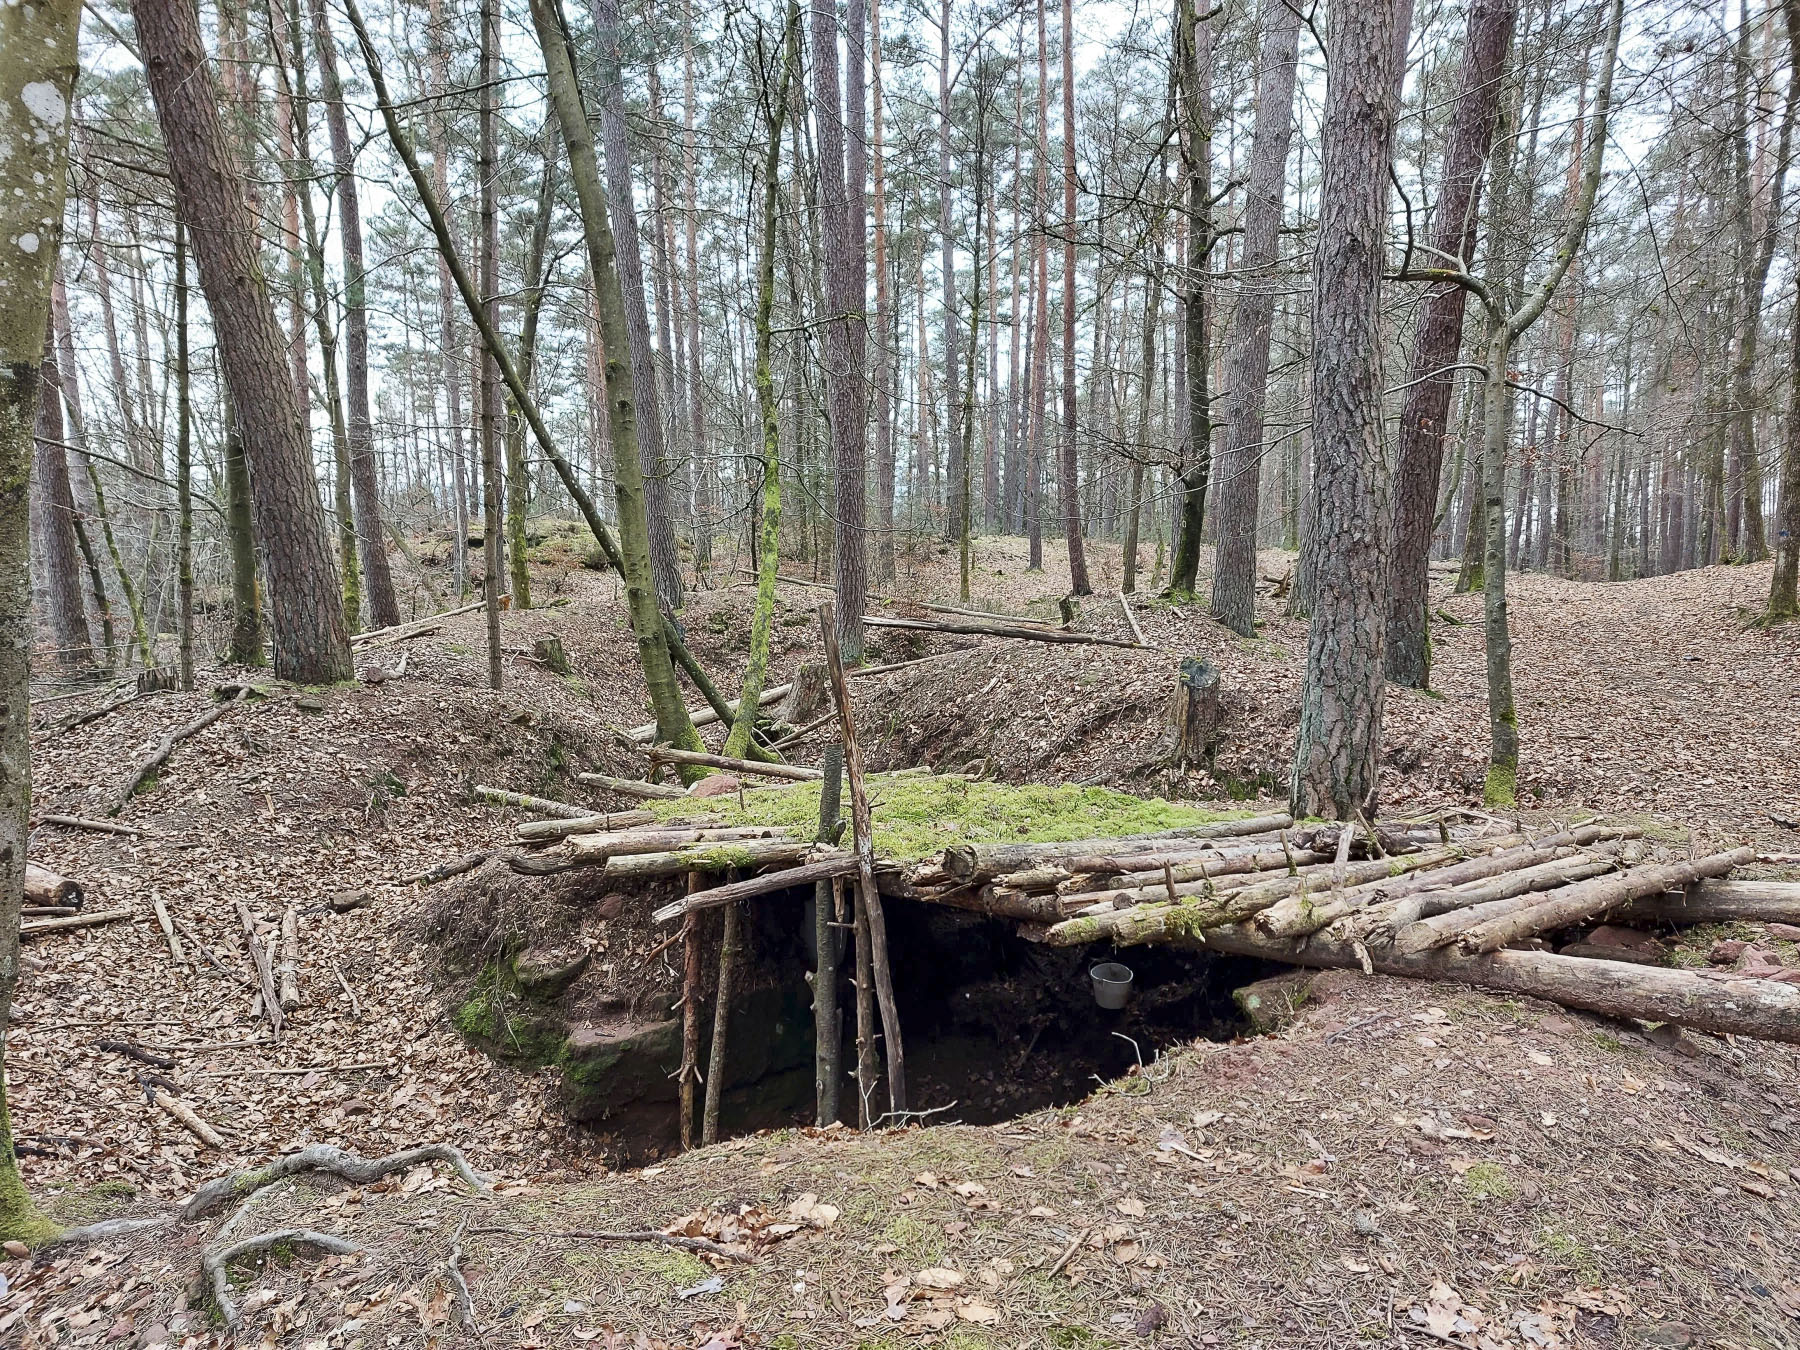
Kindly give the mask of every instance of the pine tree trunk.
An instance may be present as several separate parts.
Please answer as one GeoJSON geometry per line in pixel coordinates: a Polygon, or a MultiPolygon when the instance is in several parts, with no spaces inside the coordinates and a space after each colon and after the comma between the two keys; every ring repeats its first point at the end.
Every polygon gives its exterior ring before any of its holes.
{"type": "Polygon", "coordinates": [[[185,225],[178,217],[175,223],[174,252],[175,336],[175,370],[177,409],[176,476],[178,520],[177,565],[179,650],[178,662],[182,689],[194,689],[194,609],[195,577],[193,559],[192,474],[192,426],[188,275],[185,225]]]}
{"type": "MultiPolygon", "coordinates": [[[[539,318],[545,291],[545,273],[551,221],[554,211],[560,141],[552,114],[541,131],[545,160],[526,259],[521,324],[517,359],[521,378],[530,384],[536,363],[539,318]]],[[[530,484],[525,443],[527,429],[522,412],[515,406],[510,412],[505,434],[506,510],[507,557],[513,609],[532,608],[527,529],[530,484]]]]}
{"type": "Polygon", "coordinates": [[[1385,252],[1390,158],[1409,0],[1371,0],[1367,4],[1331,8],[1327,39],[1329,58],[1323,122],[1319,233],[1314,265],[1312,552],[1331,561],[1317,569],[1291,793],[1293,814],[1347,819],[1358,810],[1374,814],[1384,705],[1384,653],[1391,530],[1392,467],[1382,435],[1379,309],[1385,252]]]}
{"type": "MultiPolygon", "coordinates": [[[[954,542],[960,539],[968,506],[965,496],[960,435],[962,392],[960,388],[959,311],[956,282],[951,165],[951,28],[953,9],[951,0],[942,0],[939,24],[937,152],[938,224],[941,255],[945,404],[945,425],[949,447],[945,531],[945,541],[954,542]]],[[[859,658],[847,655],[852,664],[859,658]]]]}
{"type": "Polygon", "coordinates": [[[872,142],[873,263],[875,275],[875,340],[872,377],[872,414],[875,428],[876,510],[875,580],[879,583],[893,582],[897,574],[894,533],[896,458],[893,389],[893,305],[889,290],[888,239],[886,216],[883,91],[881,61],[880,0],[869,0],[872,142]]]}
{"type": "MultiPolygon", "coordinates": [[[[503,686],[500,610],[503,552],[500,473],[501,408],[498,377],[492,354],[478,345],[475,366],[477,372],[484,560],[483,591],[489,687],[497,690],[503,686]]],[[[498,92],[494,83],[498,68],[498,0],[482,0],[479,8],[481,85],[478,142],[479,217],[478,288],[487,324],[497,325],[499,278],[498,222],[496,197],[498,92]]]]}
{"type": "MultiPolygon", "coordinates": [[[[1447,283],[1429,292],[1420,307],[1406,377],[1409,384],[1398,433],[1395,503],[1396,520],[1386,655],[1388,679],[1405,687],[1424,688],[1430,684],[1430,652],[1427,593],[1429,555],[1451,399],[1457,381],[1453,366],[1461,349],[1466,298],[1463,287],[1447,283]]],[[[1517,0],[1479,0],[1471,6],[1458,93],[1435,211],[1432,266],[1448,266],[1447,257],[1473,262],[1481,183],[1501,102],[1501,89],[1517,15],[1517,0]]]]}
{"type": "Polygon", "coordinates": [[[44,553],[39,565],[46,585],[49,614],[60,668],[73,674],[92,667],[94,658],[82,594],[82,567],[75,529],[75,509],[64,443],[65,437],[60,397],[61,383],[54,334],[46,306],[46,326],[35,427],[35,466],[42,525],[41,536],[44,553]]]}
{"type": "Polygon", "coordinates": [[[815,124],[817,129],[821,266],[825,303],[824,362],[835,472],[834,560],[838,639],[849,664],[863,661],[862,617],[867,586],[865,546],[865,444],[866,264],[862,207],[866,169],[862,149],[862,0],[850,0],[847,27],[851,73],[840,101],[836,10],[827,0],[812,0],[810,20],[815,124]]]}
{"type": "Polygon", "coordinates": [[[336,50],[324,0],[311,0],[311,13],[332,155],[344,274],[344,376],[347,407],[348,447],[361,572],[372,629],[397,625],[401,617],[386,548],[370,407],[366,275],[355,162],[336,64],[336,50]]]}
{"type": "MultiPolygon", "coordinates": [[[[440,324],[440,353],[446,390],[449,431],[453,585],[459,600],[468,594],[467,540],[469,529],[463,435],[463,420],[458,333],[455,318],[457,302],[456,287],[447,261],[439,254],[438,263],[440,324]]],[[[429,89],[440,103],[448,95],[448,43],[440,0],[430,0],[428,39],[429,89]]],[[[448,181],[449,158],[447,112],[440,111],[430,118],[434,189],[454,232],[448,181]]]]}
{"type": "Polygon", "coordinates": [[[1198,0],[1176,0],[1176,28],[1172,59],[1176,60],[1183,123],[1182,155],[1186,175],[1188,248],[1183,286],[1183,337],[1187,383],[1186,427],[1176,471],[1179,501],[1179,529],[1166,593],[1177,597],[1196,594],[1200,546],[1211,467],[1210,361],[1206,271],[1213,242],[1211,215],[1211,143],[1214,117],[1212,95],[1214,52],[1212,14],[1201,15],[1198,0]]]}
{"type": "Polygon", "coordinates": [[[1059,496],[1070,567],[1071,592],[1079,597],[1092,594],[1083,544],[1077,438],[1077,395],[1075,337],[1077,252],[1074,35],[1071,0],[1062,0],[1063,38],[1062,73],[1064,216],[1062,395],[1062,430],[1060,450],[1059,496]]]}
{"type": "Polygon", "coordinates": [[[176,190],[182,202],[234,405],[255,477],[252,504],[269,574],[276,673],[301,683],[332,683],[352,676],[350,649],[339,602],[338,577],[325,541],[325,527],[300,413],[286,374],[282,336],[273,316],[258,254],[255,223],[242,193],[243,176],[224,138],[216,89],[206,59],[196,15],[180,0],[139,0],[134,4],[139,40],[176,190]]]}
{"type": "Polygon", "coordinates": [[[1211,602],[1213,616],[1242,636],[1253,634],[1256,587],[1256,555],[1267,387],[1280,240],[1286,167],[1292,135],[1299,15],[1285,0],[1266,0],[1255,123],[1246,188],[1240,293],[1226,342],[1229,362],[1226,447],[1221,455],[1216,516],[1218,533],[1211,602]]]}

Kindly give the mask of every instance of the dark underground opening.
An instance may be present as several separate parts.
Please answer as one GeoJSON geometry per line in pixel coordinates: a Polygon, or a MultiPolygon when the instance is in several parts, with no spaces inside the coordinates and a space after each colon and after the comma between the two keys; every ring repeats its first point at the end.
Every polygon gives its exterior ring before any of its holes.
{"type": "MultiPolygon", "coordinates": [[[[1232,999],[1232,990],[1289,968],[1247,957],[1155,947],[1052,948],[1020,939],[1014,923],[891,897],[884,904],[913,1116],[925,1123],[995,1123],[1043,1108],[1071,1104],[1173,1046],[1200,1038],[1227,1040],[1250,1029],[1232,999]],[[1128,1002],[1118,1011],[1098,1007],[1090,968],[1117,960],[1132,971],[1128,1002]]],[[[809,976],[814,966],[812,894],[811,888],[768,894],[746,904],[728,1023],[720,1137],[815,1123],[815,1032],[809,976]]],[[[600,1037],[589,1047],[570,1040],[574,1058],[563,1063],[571,1115],[596,1127],[623,1163],[641,1163],[679,1148],[677,1078],[681,1057],[680,1008],[665,1022],[635,1025],[629,1041],[600,1037]]],[[[841,1118],[850,1127],[857,1123],[854,962],[845,924],[836,995],[841,1029],[841,1118]]],[[[704,1072],[710,1056],[719,917],[704,912],[699,1064],[704,1072]]],[[[889,1112],[884,1078],[871,1096],[872,1113],[880,1120],[889,1112]]]]}

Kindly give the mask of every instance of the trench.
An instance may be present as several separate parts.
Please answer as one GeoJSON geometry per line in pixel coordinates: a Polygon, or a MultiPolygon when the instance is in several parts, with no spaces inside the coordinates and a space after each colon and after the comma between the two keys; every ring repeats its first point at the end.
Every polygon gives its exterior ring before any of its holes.
{"type": "MultiPolygon", "coordinates": [[[[913,1112],[926,1124],[990,1124],[1077,1101],[1174,1045],[1201,1039],[1226,1040],[1249,1030],[1231,991],[1288,968],[1248,957],[1150,947],[1051,948],[1018,938],[1015,924],[902,898],[884,903],[913,1112]],[[1110,1011],[1096,1005],[1089,968],[1115,959],[1133,970],[1132,992],[1125,1008],[1110,1011]]],[[[721,1097],[721,1137],[815,1123],[815,1035],[810,984],[813,926],[811,889],[759,896],[743,912],[743,947],[727,1024],[726,1086],[721,1097]]],[[[567,1112],[596,1131],[621,1162],[637,1165],[679,1149],[676,1076],[682,1055],[679,1013],[666,1020],[574,1028],[562,1057],[567,1112]]],[[[842,1030],[841,1112],[846,1124],[856,1124],[853,955],[844,951],[837,992],[842,1030]]],[[[710,1001],[717,947],[705,956],[700,1065],[707,1065],[714,1014],[710,1001]]],[[[871,1098],[877,1118],[888,1112],[884,1083],[871,1098]]]]}

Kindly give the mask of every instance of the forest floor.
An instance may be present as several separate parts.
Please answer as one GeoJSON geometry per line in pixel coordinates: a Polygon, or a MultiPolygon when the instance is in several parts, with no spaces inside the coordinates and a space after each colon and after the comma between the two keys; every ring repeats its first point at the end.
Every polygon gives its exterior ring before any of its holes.
{"type": "MultiPolygon", "coordinates": [[[[490,1060],[453,1031],[421,925],[431,896],[407,880],[434,863],[503,840],[520,814],[468,803],[475,781],[569,799],[576,771],[642,772],[611,731],[646,717],[615,578],[569,567],[542,579],[566,604],[504,615],[508,687],[487,691],[478,613],[411,642],[404,677],[320,691],[269,687],[186,742],[120,816],[137,838],[37,828],[32,857],[82,880],[90,907],[133,906],[134,921],[30,939],[6,1057],[26,1183],[59,1220],[166,1210],[208,1176],[316,1141],[375,1155],[433,1139],[457,1144],[507,1192],[480,1203],[422,1172],[360,1193],[301,1185],[270,1199],[259,1228],[289,1212],[369,1244],[362,1258],[287,1261],[250,1279],[251,1324],[272,1343],[338,1348],[444,1337],[495,1344],[831,1345],[934,1338],[947,1345],[1335,1345],[1377,1339],[1466,1345],[1800,1344],[1800,1054],[1790,1047],[1671,1037],[1466,991],[1387,980],[1341,980],[1282,1037],[1181,1049],[1078,1106],[987,1128],[941,1127],[867,1140],[848,1132],[778,1132],[613,1174],[599,1140],[561,1120],[549,1080],[490,1060]],[[757,1231],[758,1261],[717,1271],[664,1247],[521,1238],[520,1233],[662,1225],[702,1210],[757,1231]],[[278,1045],[254,1017],[239,904],[266,930],[290,904],[300,909],[302,995],[278,1045]],[[481,1332],[455,1328],[444,1259],[464,1221],[463,1258],[481,1332]],[[169,1084],[226,1142],[205,1148],[147,1096],[169,1084]],[[535,637],[560,636],[578,673],[558,679],[529,658],[535,637]],[[177,963],[150,914],[156,896],[178,920],[186,959],[177,963]],[[158,1069],[100,1043],[124,1040],[176,1066],[158,1069]],[[330,896],[366,890],[373,904],[339,915],[330,896]]],[[[1546,816],[1580,806],[1791,851],[1800,801],[1800,632],[1745,629],[1769,570],[1748,566],[1610,586],[1520,576],[1512,592],[1527,809],[1546,816]]],[[[1190,607],[1145,602],[1136,615],[1157,651],[1053,647],[882,631],[870,645],[879,660],[942,652],[933,662],[855,683],[875,765],[983,763],[1008,781],[1083,781],[1211,799],[1282,790],[1306,635],[1265,595],[1258,637],[1240,641],[1190,607]],[[1210,778],[1172,783],[1153,765],[1176,655],[1220,664],[1227,693],[1226,745],[1210,778]]],[[[178,1344],[211,1334],[191,1281],[209,1224],[1,1265],[0,1342],[178,1344]]],[[[1432,696],[1390,691],[1383,799],[1393,808],[1471,803],[1478,796],[1485,735],[1478,597],[1444,597],[1432,696]]],[[[209,694],[156,693],[76,727],[112,695],[47,703],[34,717],[35,811],[94,816],[147,745],[206,706],[209,694]]],[[[980,541],[976,607],[1052,614],[1067,573],[1024,574],[1024,540],[980,541]]],[[[743,666],[749,587],[696,592],[684,617],[695,653],[728,685],[743,666]]],[[[775,661],[782,674],[816,651],[815,591],[784,585],[775,661]]],[[[917,598],[955,599],[955,558],[915,558],[896,588],[917,598]]],[[[641,967],[666,991],[680,976],[633,926],[601,960],[641,967]]],[[[1124,614],[1104,593],[1084,604],[1082,627],[1121,637],[1124,614]]]]}

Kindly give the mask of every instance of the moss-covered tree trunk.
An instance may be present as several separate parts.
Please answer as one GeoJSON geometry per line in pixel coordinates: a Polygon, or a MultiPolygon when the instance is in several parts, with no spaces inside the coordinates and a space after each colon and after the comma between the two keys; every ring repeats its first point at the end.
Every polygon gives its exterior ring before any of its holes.
{"type": "MultiPolygon", "coordinates": [[[[79,0],[46,0],[32,5],[0,5],[0,297],[0,514],[0,1066],[4,1061],[6,1020],[19,968],[19,928],[27,847],[30,792],[29,699],[31,624],[29,493],[37,406],[55,263],[62,230],[71,99],[77,72],[79,0]]],[[[0,1238],[30,1241],[44,1235],[50,1226],[35,1210],[19,1176],[3,1079],[0,1075],[0,1238]]]]}

